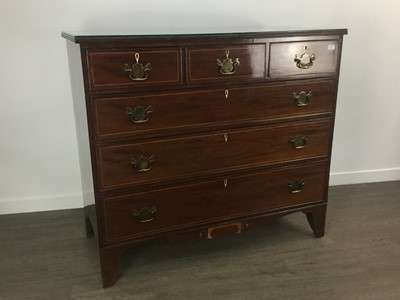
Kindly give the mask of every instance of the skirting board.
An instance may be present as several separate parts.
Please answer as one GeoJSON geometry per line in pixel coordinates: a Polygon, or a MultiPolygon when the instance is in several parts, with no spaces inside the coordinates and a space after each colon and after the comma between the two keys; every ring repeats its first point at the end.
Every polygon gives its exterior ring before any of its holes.
{"type": "MultiPolygon", "coordinates": [[[[5,214],[24,213],[31,212],[57,210],[65,209],[82,208],[83,206],[83,201],[82,194],[73,194],[69,195],[62,195],[18,198],[0,199],[0,215],[5,214]]],[[[398,168],[393,168],[372,170],[368,170],[345,172],[332,172],[330,175],[330,186],[354,184],[374,182],[391,181],[400,180],[400,167],[398,168]]]]}
{"type": "Polygon", "coordinates": [[[33,197],[26,197],[16,198],[0,199],[0,215],[5,214],[26,213],[31,212],[44,211],[57,210],[77,208],[83,208],[83,201],[82,194],[72,194],[70,195],[62,195],[33,197]]]}
{"type": "Polygon", "coordinates": [[[342,185],[355,184],[376,182],[391,181],[395,181],[400,180],[400,168],[390,168],[384,169],[366,170],[346,172],[330,172],[330,180],[329,185],[331,186],[342,185]]]}

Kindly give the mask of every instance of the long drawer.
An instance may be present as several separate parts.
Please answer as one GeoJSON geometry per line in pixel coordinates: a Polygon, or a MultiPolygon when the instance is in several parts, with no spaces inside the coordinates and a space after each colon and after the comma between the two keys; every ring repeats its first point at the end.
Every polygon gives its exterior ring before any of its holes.
{"type": "Polygon", "coordinates": [[[238,170],[280,162],[293,161],[309,158],[328,156],[331,118],[302,122],[295,122],[287,124],[228,131],[209,134],[175,138],[168,138],[122,145],[102,146],[98,147],[99,181],[101,189],[109,189],[172,180],[180,180],[194,176],[203,176],[207,174],[238,170]]]}
{"type": "Polygon", "coordinates": [[[329,113],[333,110],[334,84],[333,80],[317,80],[313,81],[297,81],[292,83],[255,85],[243,87],[231,86],[224,88],[186,92],[152,93],[132,96],[112,97],[92,97],[95,114],[94,122],[96,130],[96,139],[102,139],[124,136],[135,136],[167,133],[171,134],[175,131],[210,129],[210,127],[225,126],[250,122],[262,122],[284,118],[292,118],[329,113]]]}
{"type": "Polygon", "coordinates": [[[138,193],[131,194],[104,199],[103,206],[105,230],[104,235],[105,242],[109,243],[124,239],[154,234],[181,228],[240,217],[258,214],[275,209],[286,208],[297,205],[324,201],[324,197],[327,177],[327,167],[326,162],[321,163],[280,169],[267,172],[254,173],[250,175],[235,176],[209,181],[138,193]]]}

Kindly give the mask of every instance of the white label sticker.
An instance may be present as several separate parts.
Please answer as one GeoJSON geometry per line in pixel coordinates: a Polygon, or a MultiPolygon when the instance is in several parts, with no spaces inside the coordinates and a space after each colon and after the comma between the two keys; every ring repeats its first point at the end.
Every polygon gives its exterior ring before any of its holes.
{"type": "Polygon", "coordinates": [[[336,47],[335,44],[331,44],[329,45],[328,46],[328,50],[332,51],[335,50],[336,47]]]}

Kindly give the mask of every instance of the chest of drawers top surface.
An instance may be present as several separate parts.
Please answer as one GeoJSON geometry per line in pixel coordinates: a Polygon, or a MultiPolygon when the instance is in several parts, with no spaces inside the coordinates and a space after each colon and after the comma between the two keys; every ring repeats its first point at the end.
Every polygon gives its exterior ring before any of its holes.
{"type": "Polygon", "coordinates": [[[158,43],[170,40],[172,39],[175,44],[175,39],[179,39],[185,42],[195,43],[195,39],[213,39],[220,40],[236,38],[250,38],[266,37],[270,38],[279,37],[291,37],[314,36],[321,36],[346,35],[349,31],[345,28],[336,28],[332,29],[293,29],[271,30],[244,31],[226,32],[180,32],[176,33],[164,32],[136,32],[126,31],[122,32],[118,31],[109,32],[97,31],[64,31],[61,33],[62,37],[75,43],[101,43],[105,42],[109,45],[115,41],[133,42],[142,41],[147,43],[150,42],[158,43]]]}
{"type": "Polygon", "coordinates": [[[82,177],[85,194],[85,214],[89,231],[93,229],[99,241],[104,286],[111,285],[115,280],[119,256],[128,246],[153,239],[174,236],[209,239],[228,233],[240,233],[258,224],[289,213],[300,211],[305,213],[315,236],[323,236],[324,230],[329,170],[342,42],[346,29],[324,30],[254,32],[242,33],[158,35],[95,35],[62,33],[68,43],[82,177]]]}

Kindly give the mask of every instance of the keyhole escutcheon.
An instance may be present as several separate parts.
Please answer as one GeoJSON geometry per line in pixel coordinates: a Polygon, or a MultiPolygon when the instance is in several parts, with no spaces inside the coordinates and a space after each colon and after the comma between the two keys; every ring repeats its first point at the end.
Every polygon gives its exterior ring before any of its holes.
{"type": "Polygon", "coordinates": [[[226,179],[224,179],[224,188],[227,188],[228,180],[226,179]]]}
{"type": "Polygon", "coordinates": [[[229,137],[227,133],[225,133],[224,136],[224,141],[227,142],[228,142],[228,137],[229,137]]]}

